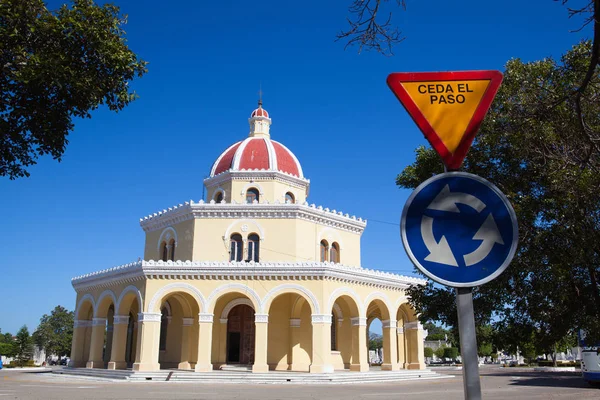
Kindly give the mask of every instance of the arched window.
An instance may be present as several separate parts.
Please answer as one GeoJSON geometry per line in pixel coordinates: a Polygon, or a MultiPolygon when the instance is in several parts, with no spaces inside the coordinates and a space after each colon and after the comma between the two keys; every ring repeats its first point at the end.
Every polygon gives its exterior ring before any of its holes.
{"type": "Polygon", "coordinates": [[[220,203],[222,202],[224,198],[223,196],[223,192],[220,191],[215,194],[214,199],[216,203],[220,203]]]}
{"type": "Polygon", "coordinates": [[[232,234],[230,240],[230,261],[243,261],[243,245],[242,238],[240,234],[232,234]]]}
{"type": "Polygon", "coordinates": [[[259,262],[259,246],[260,240],[258,235],[256,234],[252,234],[248,236],[248,257],[247,261],[252,261],[259,262]]]}
{"type": "Polygon", "coordinates": [[[333,242],[331,246],[330,253],[329,261],[333,263],[339,263],[340,261],[340,255],[339,246],[337,242],[333,242]]]}
{"type": "Polygon", "coordinates": [[[295,203],[295,199],[294,195],[290,192],[287,192],[285,195],[285,202],[288,203],[294,204],[295,203]]]}
{"type": "Polygon", "coordinates": [[[160,331],[159,346],[159,350],[162,351],[166,350],[166,342],[167,338],[168,316],[169,318],[167,307],[163,307],[161,310],[161,322],[160,331]]]}
{"type": "Polygon", "coordinates": [[[325,262],[328,261],[328,257],[329,247],[327,241],[323,240],[320,243],[320,260],[321,262],[325,262]]]}
{"type": "Polygon", "coordinates": [[[167,243],[163,241],[161,244],[161,257],[162,261],[167,261],[168,259],[168,250],[167,243]]]}
{"type": "Polygon", "coordinates": [[[250,204],[254,202],[255,199],[258,203],[259,201],[259,191],[255,188],[251,188],[247,190],[246,195],[246,203],[250,204]]]}
{"type": "Polygon", "coordinates": [[[335,316],[335,315],[332,311],[332,317],[331,315],[332,320],[331,325],[331,350],[333,351],[337,351],[337,345],[336,326],[337,322],[335,316]]]}
{"type": "Polygon", "coordinates": [[[169,259],[173,261],[175,260],[175,249],[176,245],[175,244],[175,240],[173,239],[171,239],[169,243],[170,254],[170,258],[169,259]]]}

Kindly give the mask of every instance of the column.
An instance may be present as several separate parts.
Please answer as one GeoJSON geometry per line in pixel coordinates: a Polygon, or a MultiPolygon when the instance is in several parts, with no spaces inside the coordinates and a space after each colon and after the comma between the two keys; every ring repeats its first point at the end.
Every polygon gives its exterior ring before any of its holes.
{"type": "Polygon", "coordinates": [[[406,358],[405,349],[405,342],[404,327],[396,327],[397,338],[397,342],[398,362],[398,369],[407,369],[408,365],[406,358]]]}
{"type": "Polygon", "coordinates": [[[138,371],[160,371],[160,365],[158,361],[159,357],[159,344],[161,317],[161,313],[138,313],[138,332],[136,356],[136,361],[133,366],[133,370],[138,371]]]}
{"type": "Polygon", "coordinates": [[[107,369],[111,370],[118,369],[126,369],[127,363],[125,360],[125,356],[127,341],[127,330],[130,316],[126,315],[121,316],[115,315],[113,322],[112,349],[107,369]]]}
{"type": "Polygon", "coordinates": [[[86,336],[86,329],[92,326],[92,320],[75,320],[74,323],[73,335],[72,344],[71,355],[69,363],[69,367],[75,368],[82,367],[86,367],[86,361],[88,361],[84,359],[84,352],[86,336]]]}
{"type": "Polygon", "coordinates": [[[383,359],[382,370],[398,370],[397,351],[397,332],[396,330],[397,326],[397,322],[394,320],[382,320],[383,346],[383,359]]]}
{"type": "Polygon", "coordinates": [[[198,359],[195,368],[195,372],[203,372],[212,371],[211,357],[212,341],[213,313],[199,313],[199,329],[198,352],[198,359]]]}
{"type": "Polygon", "coordinates": [[[425,369],[423,337],[423,328],[419,321],[415,321],[413,322],[405,323],[404,327],[406,336],[408,359],[408,369],[425,369]]]}
{"type": "Polygon", "coordinates": [[[352,363],[349,370],[353,371],[364,372],[369,370],[368,360],[367,335],[367,319],[364,317],[355,317],[351,318],[352,332],[352,363]]]}
{"type": "Polygon", "coordinates": [[[294,365],[294,358],[293,354],[294,352],[294,348],[298,338],[298,334],[297,332],[301,325],[301,318],[290,318],[289,321],[289,328],[290,326],[289,335],[289,344],[287,361],[288,363],[288,369],[291,371],[297,370],[299,369],[297,365],[294,365]]]}
{"type": "Polygon", "coordinates": [[[317,314],[313,314],[311,319],[312,323],[312,361],[309,369],[310,373],[333,373],[333,366],[331,363],[331,327],[332,319],[331,314],[321,315],[317,314]]]}
{"type": "Polygon", "coordinates": [[[269,372],[269,368],[267,362],[267,349],[268,327],[268,314],[255,314],[255,358],[252,370],[253,373],[269,372]]]}
{"type": "Polygon", "coordinates": [[[182,326],[181,349],[180,362],[178,365],[178,369],[191,369],[190,360],[190,350],[191,332],[194,318],[182,318],[182,326]]]}
{"type": "Polygon", "coordinates": [[[228,320],[229,319],[225,318],[220,319],[219,335],[218,346],[219,344],[217,359],[218,365],[215,365],[216,368],[220,368],[221,366],[226,364],[227,360],[227,334],[228,320]]]}
{"type": "Polygon", "coordinates": [[[106,323],[106,318],[93,318],[92,323],[92,331],[90,349],[89,359],[86,365],[86,368],[104,368],[103,353],[104,342],[106,323]]]}

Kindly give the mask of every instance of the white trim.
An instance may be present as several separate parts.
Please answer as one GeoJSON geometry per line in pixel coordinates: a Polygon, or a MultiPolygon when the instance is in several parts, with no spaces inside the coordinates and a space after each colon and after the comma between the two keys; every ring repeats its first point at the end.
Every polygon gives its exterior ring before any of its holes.
{"type": "Polygon", "coordinates": [[[343,321],[343,313],[341,307],[336,303],[334,303],[332,309],[333,310],[335,311],[335,314],[338,319],[342,319],[343,321]]]}
{"type": "Polygon", "coordinates": [[[255,314],[255,323],[268,323],[268,319],[269,315],[267,314],[255,314]]]}
{"type": "MultiPolygon", "coordinates": [[[[140,291],[136,286],[130,285],[123,289],[123,290],[119,296],[118,300],[117,301],[117,305],[115,306],[116,310],[116,312],[121,312],[120,310],[121,304],[124,299],[125,295],[131,292],[135,293],[138,303],[138,310],[142,311],[143,305],[143,300],[142,295],[140,291]]],[[[130,311],[129,309],[128,312],[130,311]]]]}
{"type": "Polygon", "coordinates": [[[113,319],[113,325],[127,325],[129,322],[129,315],[115,315],[113,319]]]}
{"type": "Polygon", "coordinates": [[[79,328],[85,328],[92,327],[93,320],[74,320],[74,329],[79,328]]]}
{"type": "Polygon", "coordinates": [[[382,321],[382,328],[389,328],[393,329],[397,328],[397,321],[395,320],[386,320],[382,321]]]}
{"type": "Polygon", "coordinates": [[[244,298],[237,298],[229,302],[224,308],[221,314],[221,319],[223,319],[227,320],[229,312],[235,307],[239,305],[247,305],[253,308],[254,310],[254,306],[251,300],[247,298],[243,297],[244,298]]]}
{"type": "Polygon", "coordinates": [[[351,325],[354,326],[367,326],[367,318],[363,317],[354,317],[352,318],[351,319],[351,325]]]}
{"type": "Polygon", "coordinates": [[[96,317],[92,319],[92,325],[93,327],[98,326],[105,326],[106,324],[107,318],[96,318],[96,317]]]}
{"type": "Polygon", "coordinates": [[[300,179],[304,177],[302,168],[300,163],[298,159],[292,151],[291,151],[284,145],[280,142],[276,141],[272,141],[282,146],[291,156],[295,162],[298,170],[299,175],[300,179]]]}
{"type": "Polygon", "coordinates": [[[399,327],[396,328],[397,334],[404,334],[404,327],[397,326],[399,327]]]}
{"type": "Polygon", "coordinates": [[[329,314],[312,314],[311,317],[311,323],[314,324],[331,324],[332,322],[332,316],[329,314]]]}
{"type": "Polygon", "coordinates": [[[162,315],[159,313],[148,312],[144,313],[145,312],[141,312],[139,313],[138,314],[138,322],[156,322],[160,323],[161,321],[162,315]]]}
{"type": "Polygon", "coordinates": [[[221,325],[222,324],[227,324],[228,320],[227,318],[223,319],[222,317],[220,320],[221,325]]]}
{"type": "Polygon", "coordinates": [[[226,191],[220,186],[218,186],[214,191],[212,196],[211,199],[212,200],[213,200],[218,204],[215,198],[218,193],[221,193],[223,198],[221,203],[225,203],[226,201],[226,191]]]}
{"type": "Polygon", "coordinates": [[[194,318],[182,318],[182,325],[185,326],[192,326],[194,322],[194,318]]]}
{"type": "Polygon", "coordinates": [[[423,325],[418,321],[414,321],[410,322],[405,322],[404,325],[404,329],[407,330],[423,330],[423,325]]]}
{"type": "Polygon", "coordinates": [[[269,159],[269,169],[272,170],[278,170],[278,161],[275,149],[271,141],[268,137],[265,137],[264,140],[268,151],[269,159]]]}
{"type": "Polygon", "coordinates": [[[290,325],[288,325],[292,328],[297,328],[301,326],[301,319],[299,318],[291,318],[289,319],[290,325]]]}
{"type": "Polygon", "coordinates": [[[162,306],[162,299],[172,292],[183,291],[188,291],[196,301],[201,311],[207,310],[207,303],[202,294],[196,287],[191,285],[187,283],[178,283],[172,283],[162,287],[152,298],[149,304],[148,309],[149,312],[153,312],[156,308],[158,302],[161,301],[162,306]]]}
{"type": "MultiPolygon", "coordinates": [[[[387,310],[387,311],[389,318],[395,317],[395,314],[393,317],[392,315],[389,298],[385,293],[377,291],[378,292],[371,292],[367,297],[365,300],[364,305],[364,311],[368,311],[369,304],[375,300],[379,300],[383,302],[387,310]]],[[[385,310],[381,310],[382,312],[385,310]]],[[[381,316],[384,317],[384,315],[381,316]]]]}
{"type": "Polygon", "coordinates": [[[261,185],[257,182],[250,182],[245,185],[240,192],[242,196],[242,204],[247,206],[250,203],[246,203],[246,199],[245,196],[249,188],[256,188],[259,192],[259,203],[262,203],[260,197],[264,196],[264,191],[261,185]]]}
{"type": "Polygon", "coordinates": [[[320,314],[320,309],[318,300],[314,294],[309,290],[301,285],[295,284],[282,284],[272,289],[266,294],[261,303],[261,311],[266,313],[270,310],[265,309],[268,304],[270,309],[271,298],[275,299],[274,298],[281,294],[288,292],[295,293],[290,290],[297,290],[306,296],[311,306],[311,310],[313,314],[320,314]]]}
{"type": "Polygon", "coordinates": [[[254,139],[253,137],[248,137],[243,141],[237,149],[232,160],[231,169],[233,170],[237,170],[241,169],[239,167],[243,153],[250,141],[254,139]]]}
{"type": "Polygon", "coordinates": [[[163,306],[165,307],[167,311],[167,315],[168,317],[172,317],[172,311],[171,306],[169,302],[169,301],[166,300],[162,302],[160,310],[160,311],[162,315],[162,310],[163,306]]]}
{"type": "Polygon", "coordinates": [[[261,310],[261,303],[260,298],[256,292],[253,289],[246,285],[235,283],[229,283],[231,284],[226,284],[214,289],[208,297],[207,300],[208,307],[207,308],[208,311],[214,312],[214,308],[218,299],[222,294],[233,293],[240,293],[249,297],[253,302],[253,310],[261,310]]]}
{"type": "MultiPolygon", "coordinates": [[[[366,314],[363,308],[363,304],[358,293],[351,288],[347,287],[341,287],[334,290],[331,294],[328,301],[328,309],[332,309],[335,302],[338,298],[344,295],[348,295],[354,301],[360,315],[366,314]]],[[[337,265],[342,265],[340,264],[334,264],[337,265]]]]}
{"type": "MultiPolygon", "coordinates": [[[[241,141],[239,141],[235,143],[227,148],[217,159],[213,165],[211,169],[210,175],[212,178],[215,174],[216,169],[221,160],[227,152],[239,143],[241,143],[241,141]]],[[[230,165],[230,168],[226,168],[229,169],[232,167],[230,165]]]]}
{"type": "MultiPolygon", "coordinates": [[[[160,251],[161,243],[163,242],[163,238],[166,233],[172,232],[175,246],[177,249],[178,243],[178,236],[176,231],[173,227],[169,226],[164,229],[163,230],[159,238],[157,245],[157,251],[161,252],[160,251]]],[[[171,237],[167,237],[164,242],[168,245],[169,245],[168,241],[170,241],[171,237]]],[[[162,257],[161,253],[160,255],[159,253],[159,258],[162,257]]]]}
{"type": "Polygon", "coordinates": [[[96,309],[96,304],[92,295],[88,293],[87,292],[80,300],[76,308],[75,315],[74,313],[75,318],[77,318],[79,314],[81,306],[82,306],[85,301],[90,301],[92,306],[92,315],[95,315],[96,309]]]}

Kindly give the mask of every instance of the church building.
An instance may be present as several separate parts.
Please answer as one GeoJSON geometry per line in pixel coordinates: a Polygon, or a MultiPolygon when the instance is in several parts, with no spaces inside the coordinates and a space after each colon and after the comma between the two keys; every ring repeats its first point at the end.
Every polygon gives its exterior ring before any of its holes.
{"type": "Polygon", "coordinates": [[[381,319],[383,338],[383,370],[424,369],[423,330],[406,298],[405,290],[412,284],[424,284],[423,280],[361,267],[360,238],[366,226],[366,220],[307,202],[310,182],[305,176],[300,162],[288,148],[270,137],[271,118],[260,102],[249,118],[249,136],[230,146],[217,157],[204,184],[207,200],[185,202],[142,218],[140,224],[145,233],[144,260],[76,277],[72,281],[77,296],[70,367],[157,371],[161,369],[185,369],[205,372],[217,369],[246,368],[252,372],[297,371],[316,373],[334,373],[341,370],[368,371],[368,327],[374,319],[381,319]]]}

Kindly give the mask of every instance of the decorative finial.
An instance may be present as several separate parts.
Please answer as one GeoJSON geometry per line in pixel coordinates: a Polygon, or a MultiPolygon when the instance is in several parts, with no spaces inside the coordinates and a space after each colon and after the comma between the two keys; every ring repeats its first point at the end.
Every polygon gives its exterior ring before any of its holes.
{"type": "Polygon", "coordinates": [[[262,108],[262,85],[263,84],[259,83],[259,93],[258,91],[259,96],[258,107],[261,108],[262,108]]]}

